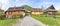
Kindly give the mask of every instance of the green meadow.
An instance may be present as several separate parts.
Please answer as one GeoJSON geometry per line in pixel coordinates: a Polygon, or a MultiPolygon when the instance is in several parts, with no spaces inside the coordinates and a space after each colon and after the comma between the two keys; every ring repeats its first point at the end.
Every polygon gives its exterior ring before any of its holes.
{"type": "Polygon", "coordinates": [[[0,20],[0,26],[13,26],[11,25],[18,22],[18,19],[8,19],[4,20],[0,20]]]}
{"type": "Polygon", "coordinates": [[[56,18],[55,19],[53,15],[32,15],[32,17],[36,19],[46,25],[51,26],[60,26],[60,15],[55,15],[56,18]]]}

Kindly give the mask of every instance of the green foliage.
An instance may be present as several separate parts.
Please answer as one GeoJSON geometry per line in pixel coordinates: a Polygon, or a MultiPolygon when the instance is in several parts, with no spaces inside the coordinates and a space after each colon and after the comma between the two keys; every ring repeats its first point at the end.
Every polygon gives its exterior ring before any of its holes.
{"type": "Polygon", "coordinates": [[[60,11],[57,11],[57,14],[60,14],[60,11]]]}
{"type": "Polygon", "coordinates": [[[16,19],[23,18],[23,15],[14,15],[10,18],[12,19],[16,19]]]}
{"type": "Polygon", "coordinates": [[[27,5],[23,5],[25,6],[21,6],[25,8],[23,9],[30,10],[31,12],[32,9],[33,8],[27,5]]]}
{"type": "Polygon", "coordinates": [[[4,15],[0,15],[0,20],[6,19],[5,18],[5,16],[4,15]]]}
{"type": "Polygon", "coordinates": [[[17,19],[21,16],[16,15],[12,15],[11,19],[17,19]]]}
{"type": "Polygon", "coordinates": [[[5,19],[5,15],[2,15],[4,11],[4,9],[3,11],[0,7],[0,20],[5,19]]]}
{"type": "Polygon", "coordinates": [[[25,16],[28,16],[27,12],[26,14],[25,12],[25,16]]]}
{"type": "Polygon", "coordinates": [[[22,15],[20,15],[21,20],[23,18],[25,17],[22,15]]]}
{"type": "Polygon", "coordinates": [[[0,9],[0,15],[2,15],[4,11],[5,10],[0,9]]]}
{"type": "Polygon", "coordinates": [[[0,12],[4,12],[5,11],[0,8],[0,12]]]}

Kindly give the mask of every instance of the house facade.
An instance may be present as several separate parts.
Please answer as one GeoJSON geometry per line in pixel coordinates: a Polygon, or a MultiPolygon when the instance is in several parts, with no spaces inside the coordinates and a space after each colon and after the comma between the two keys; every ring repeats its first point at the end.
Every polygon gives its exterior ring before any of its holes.
{"type": "Polygon", "coordinates": [[[31,12],[31,14],[35,15],[39,15],[44,13],[43,12],[42,9],[38,8],[33,8],[31,12]]]}
{"type": "Polygon", "coordinates": [[[25,10],[25,13],[29,15],[31,14],[31,11],[27,10],[25,10]]]}
{"type": "Polygon", "coordinates": [[[8,8],[8,9],[5,13],[6,16],[15,15],[23,15],[24,16],[25,15],[25,11],[23,7],[12,7],[8,8]]]}

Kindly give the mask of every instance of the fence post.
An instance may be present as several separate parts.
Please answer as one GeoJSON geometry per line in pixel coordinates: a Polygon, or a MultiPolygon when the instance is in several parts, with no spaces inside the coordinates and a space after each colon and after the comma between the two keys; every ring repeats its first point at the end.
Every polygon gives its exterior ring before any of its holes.
{"type": "Polygon", "coordinates": [[[54,15],[54,19],[56,19],[55,14],[54,12],[53,17],[54,15]]]}

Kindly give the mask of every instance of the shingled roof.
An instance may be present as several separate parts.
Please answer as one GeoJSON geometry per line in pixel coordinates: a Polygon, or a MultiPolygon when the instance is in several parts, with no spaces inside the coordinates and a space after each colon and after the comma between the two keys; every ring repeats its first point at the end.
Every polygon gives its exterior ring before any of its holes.
{"type": "Polygon", "coordinates": [[[52,4],[51,6],[46,9],[55,9],[55,8],[52,4]]]}
{"type": "Polygon", "coordinates": [[[9,7],[7,11],[13,11],[20,10],[24,10],[24,8],[22,7],[9,7]]]}
{"type": "Polygon", "coordinates": [[[39,8],[33,8],[32,11],[36,12],[41,11],[43,10],[39,8]]]}
{"type": "Polygon", "coordinates": [[[52,4],[51,6],[46,9],[46,11],[57,11],[52,4]]]}

